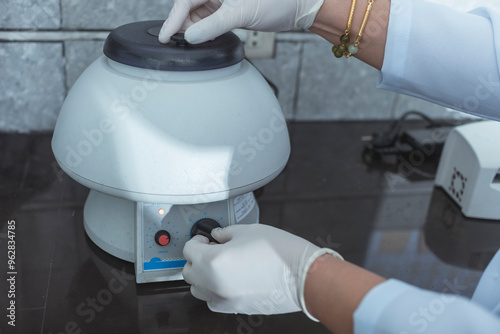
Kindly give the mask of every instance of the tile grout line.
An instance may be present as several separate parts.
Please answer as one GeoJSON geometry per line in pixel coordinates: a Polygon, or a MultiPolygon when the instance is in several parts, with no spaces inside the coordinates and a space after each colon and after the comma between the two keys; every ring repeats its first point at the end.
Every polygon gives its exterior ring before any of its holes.
{"type": "Polygon", "coordinates": [[[0,42],[58,42],[70,40],[105,40],[107,37],[110,31],[56,31],[0,31],[0,42]]]}
{"type": "MultiPolygon", "coordinates": [[[[41,29],[39,30],[0,30],[0,41],[4,42],[7,41],[13,42],[30,41],[54,41],[77,40],[105,40],[112,29],[88,30],[83,29],[75,30],[50,29],[46,30],[41,29]]],[[[304,43],[321,41],[321,38],[311,33],[291,32],[285,32],[276,34],[276,41],[280,43],[286,42],[295,43],[304,43]]]]}
{"type": "Polygon", "coordinates": [[[294,95],[293,105],[292,112],[292,120],[295,121],[297,117],[297,113],[298,111],[297,109],[300,90],[300,79],[302,70],[303,58],[304,43],[300,43],[298,66],[296,77],[296,85],[294,95]]]}
{"type": "Polygon", "coordinates": [[[396,109],[398,104],[400,95],[398,94],[397,93],[393,101],[391,108],[390,117],[389,115],[390,119],[396,119],[396,115],[397,111],[396,109]]]}
{"type": "Polygon", "coordinates": [[[63,6],[62,1],[64,0],[60,0],[58,1],[59,3],[59,26],[62,27],[63,27],[63,6]]]}
{"type": "Polygon", "coordinates": [[[67,59],[66,45],[66,41],[61,41],[62,53],[62,59],[64,60],[63,69],[64,90],[64,96],[67,96],[70,88],[68,84],[68,70],[67,63],[68,57],[67,59]]]}

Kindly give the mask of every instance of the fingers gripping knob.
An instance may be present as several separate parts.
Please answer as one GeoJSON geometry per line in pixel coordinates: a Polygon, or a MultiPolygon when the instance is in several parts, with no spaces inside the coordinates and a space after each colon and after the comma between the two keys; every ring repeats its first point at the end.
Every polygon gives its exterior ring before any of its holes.
{"type": "Polygon", "coordinates": [[[215,228],[221,227],[219,223],[213,219],[209,218],[204,218],[199,220],[193,225],[193,226],[191,230],[191,237],[194,237],[196,235],[200,235],[204,236],[208,238],[210,242],[219,242],[213,238],[211,234],[211,231],[215,228]]]}

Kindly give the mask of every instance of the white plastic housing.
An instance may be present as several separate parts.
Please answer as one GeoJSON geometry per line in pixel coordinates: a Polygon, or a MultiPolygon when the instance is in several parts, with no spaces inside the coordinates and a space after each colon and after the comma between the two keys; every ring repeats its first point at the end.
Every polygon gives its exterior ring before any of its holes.
{"type": "Polygon", "coordinates": [[[464,215],[471,218],[494,219],[500,219],[500,123],[495,121],[482,121],[456,127],[451,131],[446,141],[440,161],[435,181],[436,185],[442,187],[454,200],[461,208],[464,215]]]}
{"type": "Polygon", "coordinates": [[[142,69],[121,64],[102,56],[86,69],[69,92],[58,118],[52,142],[53,151],[61,168],[79,183],[103,193],[135,201],[180,204],[191,204],[217,201],[240,195],[256,189],[268,183],[282,171],[290,155],[290,144],[285,120],[277,100],[269,86],[257,70],[246,61],[221,69],[191,72],[175,72],[142,69]]]}

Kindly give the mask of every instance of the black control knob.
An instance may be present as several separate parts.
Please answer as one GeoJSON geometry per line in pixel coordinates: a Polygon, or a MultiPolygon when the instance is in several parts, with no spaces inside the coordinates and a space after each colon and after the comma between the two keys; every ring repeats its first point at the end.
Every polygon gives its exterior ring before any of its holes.
{"type": "Polygon", "coordinates": [[[161,246],[166,246],[170,241],[170,233],[164,230],[160,230],[155,234],[155,238],[154,238],[156,243],[161,246]]]}
{"type": "Polygon", "coordinates": [[[194,237],[196,235],[200,235],[204,236],[208,238],[210,242],[218,242],[211,236],[211,232],[214,228],[221,227],[219,223],[213,219],[208,218],[204,218],[199,220],[198,220],[193,226],[191,230],[191,237],[194,237]]]}

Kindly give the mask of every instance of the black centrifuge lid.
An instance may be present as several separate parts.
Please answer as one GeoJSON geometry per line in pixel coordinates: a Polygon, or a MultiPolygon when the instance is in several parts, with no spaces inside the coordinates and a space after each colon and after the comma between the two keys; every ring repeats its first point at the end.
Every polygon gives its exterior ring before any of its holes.
{"type": "Polygon", "coordinates": [[[211,41],[200,44],[190,44],[185,41],[182,34],[175,34],[167,44],[163,44],[158,41],[158,35],[164,21],[144,21],[127,24],[114,29],[108,36],[104,45],[104,54],[109,58],[120,63],[137,67],[159,70],[178,71],[193,71],[217,69],[233,65],[242,61],[245,55],[243,46],[239,38],[233,33],[229,32],[211,41]]]}

